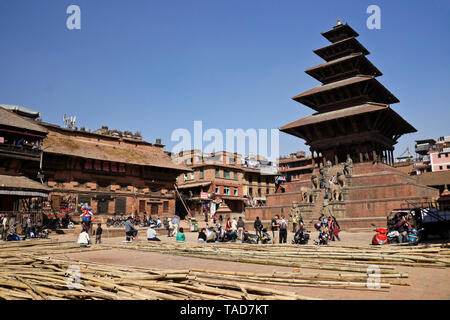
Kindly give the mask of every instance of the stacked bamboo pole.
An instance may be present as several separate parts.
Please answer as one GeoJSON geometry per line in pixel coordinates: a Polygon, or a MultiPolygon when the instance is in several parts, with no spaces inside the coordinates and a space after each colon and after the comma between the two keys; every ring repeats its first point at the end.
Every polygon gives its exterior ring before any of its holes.
{"type": "Polygon", "coordinates": [[[271,265],[342,271],[366,272],[369,265],[376,265],[387,271],[389,266],[400,266],[446,268],[450,266],[450,248],[446,245],[434,245],[418,247],[403,247],[399,246],[391,247],[331,247],[279,245],[270,245],[220,244],[211,244],[205,245],[177,243],[163,243],[159,244],[147,243],[138,243],[130,245],[110,245],[109,247],[130,249],[155,252],[200,258],[271,265]]]}
{"type": "Polygon", "coordinates": [[[72,242],[60,242],[48,240],[0,243],[0,299],[186,299],[309,299],[290,291],[284,291],[286,287],[307,287],[367,290],[368,268],[375,265],[381,270],[378,276],[380,289],[388,289],[395,285],[403,286],[409,285],[405,280],[409,274],[397,271],[397,266],[413,266],[439,268],[447,268],[450,264],[450,245],[430,245],[411,247],[400,246],[378,247],[364,246],[360,247],[348,246],[332,247],[281,245],[250,245],[238,243],[207,244],[163,242],[155,243],[138,241],[131,244],[104,245],[82,248],[72,242]],[[166,270],[119,266],[61,260],[53,257],[68,253],[101,250],[110,250],[112,248],[127,249],[206,259],[240,262],[296,268],[297,271],[266,273],[235,272],[219,270],[188,269],[184,270],[166,270]],[[69,289],[67,281],[70,275],[67,270],[72,264],[80,267],[80,287],[69,289]],[[305,269],[320,270],[320,273],[304,273],[305,269]]]}
{"type": "Polygon", "coordinates": [[[48,300],[85,299],[117,299],[124,300],[157,299],[172,300],[187,299],[191,300],[202,299],[280,299],[284,300],[299,299],[312,299],[289,291],[269,289],[262,286],[256,286],[240,283],[219,276],[211,277],[211,272],[205,273],[197,272],[204,280],[188,270],[166,270],[119,266],[80,262],[41,256],[42,252],[57,254],[81,247],[65,243],[43,242],[39,245],[22,242],[23,248],[17,244],[5,245],[0,245],[2,262],[0,266],[0,299],[13,300],[21,299],[48,300]],[[79,267],[79,272],[72,273],[73,266],[79,267]]]}

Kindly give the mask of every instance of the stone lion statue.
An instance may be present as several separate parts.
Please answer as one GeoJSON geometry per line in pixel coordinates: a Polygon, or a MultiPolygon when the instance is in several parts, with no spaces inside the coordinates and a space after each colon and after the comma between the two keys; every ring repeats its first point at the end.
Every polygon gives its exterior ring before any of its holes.
{"type": "Polygon", "coordinates": [[[312,186],[313,184],[313,189],[316,190],[320,188],[319,183],[319,179],[317,175],[315,174],[313,174],[311,178],[312,186]]]}
{"type": "Polygon", "coordinates": [[[337,177],[336,180],[338,185],[342,188],[346,186],[346,178],[344,174],[342,172],[338,171],[337,173],[337,177]]]}

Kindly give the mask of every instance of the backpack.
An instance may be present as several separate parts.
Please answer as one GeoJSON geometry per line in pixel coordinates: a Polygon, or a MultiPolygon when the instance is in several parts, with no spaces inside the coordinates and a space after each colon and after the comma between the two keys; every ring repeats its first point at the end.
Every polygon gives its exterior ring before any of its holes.
{"type": "Polygon", "coordinates": [[[282,230],[286,230],[287,228],[287,224],[285,220],[282,220],[280,223],[280,229],[282,230]]]}

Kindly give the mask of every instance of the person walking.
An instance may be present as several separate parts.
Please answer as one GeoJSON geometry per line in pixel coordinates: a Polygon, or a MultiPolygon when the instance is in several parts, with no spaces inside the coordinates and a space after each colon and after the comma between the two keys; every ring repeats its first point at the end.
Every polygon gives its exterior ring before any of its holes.
{"type": "Polygon", "coordinates": [[[232,224],[230,217],[228,217],[227,220],[225,228],[226,233],[227,232],[231,230],[232,224]]]}
{"type": "Polygon", "coordinates": [[[30,216],[28,216],[26,220],[26,230],[25,228],[26,233],[26,237],[31,238],[32,225],[32,221],[30,216]]]}
{"type": "Polygon", "coordinates": [[[263,225],[260,219],[258,218],[260,217],[256,217],[256,219],[254,223],[254,229],[257,235],[257,236],[261,238],[262,237],[262,233],[263,225]]]}
{"type": "Polygon", "coordinates": [[[92,209],[93,208],[84,206],[84,210],[82,206],[83,213],[79,216],[81,217],[82,221],[86,227],[88,234],[90,231],[91,221],[93,220],[93,216],[92,209]]]}
{"type": "Polygon", "coordinates": [[[243,240],[244,230],[245,224],[242,218],[243,217],[239,217],[239,219],[237,223],[238,238],[239,240],[243,240]]]}
{"type": "Polygon", "coordinates": [[[288,223],[284,218],[284,216],[282,216],[280,221],[279,222],[279,239],[280,237],[279,243],[286,243],[287,241],[287,233],[288,223]]]}
{"type": "Polygon", "coordinates": [[[336,218],[333,216],[331,216],[332,222],[332,241],[336,241],[334,240],[335,238],[339,241],[341,240],[339,236],[340,231],[340,227],[338,222],[336,218]]]}
{"type": "Polygon", "coordinates": [[[177,236],[180,224],[179,220],[177,216],[175,216],[172,221],[173,227],[173,231],[172,236],[177,236]]]}
{"type": "Polygon", "coordinates": [[[103,232],[101,225],[101,223],[98,223],[97,225],[97,229],[95,231],[96,241],[95,239],[95,244],[101,244],[102,230],[103,232]]]}
{"type": "Polygon", "coordinates": [[[296,216],[292,216],[293,231],[291,231],[295,234],[297,230],[297,218],[296,216]]]}
{"type": "Polygon", "coordinates": [[[172,237],[173,229],[174,229],[172,219],[168,218],[168,237],[172,237]]]}
{"type": "Polygon", "coordinates": [[[15,233],[16,231],[16,221],[14,216],[11,216],[9,220],[9,229],[10,233],[15,233]]]}
{"type": "Polygon", "coordinates": [[[276,231],[280,230],[279,229],[279,226],[278,221],[279,217],[280,216],[276,215],[272,218],[271,224],[271,228],[273,237],[273,242],[275,245],[276,241],[276,231]]]}
{"type": "Polygon", "coordinates": [[[231,230],[232,232],[236,232],[237,234],[237,222],[235,218],[236,217],[234,217],[231,223],[231,230]]]}

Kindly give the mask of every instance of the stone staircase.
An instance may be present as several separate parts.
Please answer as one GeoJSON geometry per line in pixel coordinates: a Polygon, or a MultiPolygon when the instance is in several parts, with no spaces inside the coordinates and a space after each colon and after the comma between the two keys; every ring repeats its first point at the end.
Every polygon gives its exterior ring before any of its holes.
{"type": "MultiPolygon", "coordinates": [[[[362,228],[369,228],[373,222],[378,225],[385,223],[386,217],[392,209],[401,208],[407,200],[419,202],[429,201],[438,194],[438,190],[418,184],[415,179],[395,168],[385,164],[379,163],[366,162],[354,164],[353,176],[346,177],[344,186],[341,190],[344,200],[329,201],[328,205],[333,214],[338,220],[343,229],[362,228]]],[[[288,183],[286,187],[287,192],[267,196],[267,206],[259,208],[246,208],[245,218],[249,223],[258,216],[266,225],[270,225],[271,218],[276,214],[288,217],[293,201],[298,201],[304,222],[309,229],[313,228],[313,224],[317,221],[324,203],[325,189],[311,191],[318,193],[314,203],[303,202],[302,193],[308,188],[312,188],[311,175],[305,176],[302,180],[288,183]]],[[[331,176],[343,171],[343,163],[329,168],[326,178],[327,184],[331,176]]],[[[315,169],[314,173],[320,178],[319,169],[315,169]]],[[[250,229],[254,227],[249,225],[250,229]]]]}

